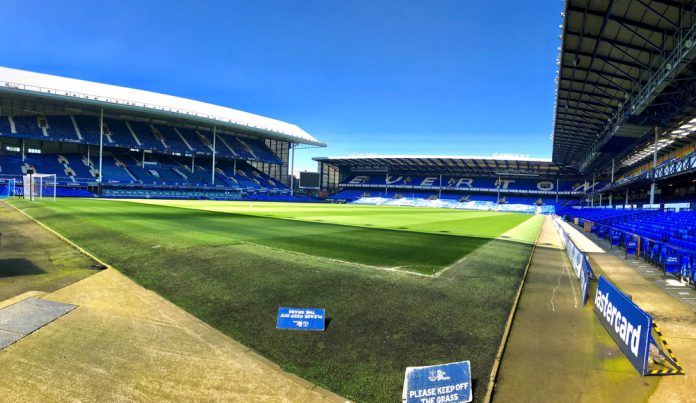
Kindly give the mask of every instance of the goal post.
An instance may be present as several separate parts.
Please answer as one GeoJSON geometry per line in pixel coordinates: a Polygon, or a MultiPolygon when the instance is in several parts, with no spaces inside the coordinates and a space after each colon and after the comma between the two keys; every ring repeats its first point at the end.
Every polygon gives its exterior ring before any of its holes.
{"type": "Polygon", "coordinates": [[[34,174],[28,174],[23,176],[24,198],[30,200],[35,200],[37,199],[42,200],[46,199],[54,201],[56,200],[56,174],[44,174],[36,173],[34,174]]]}

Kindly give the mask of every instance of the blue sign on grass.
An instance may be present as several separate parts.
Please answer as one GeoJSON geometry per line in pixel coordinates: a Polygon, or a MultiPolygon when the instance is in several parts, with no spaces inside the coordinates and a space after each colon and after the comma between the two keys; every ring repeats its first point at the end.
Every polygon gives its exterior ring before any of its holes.
{"type": "Polygon", "coordinates": [[[472,402],[471,372],[469,360],[453,363],[438,365],[418,367],[410,367],[406,368],[402,400],[407,403],[434,403],[457,402],[472,402]]]}
{"type": "Polygon", "coordinates": [[[652,318],[628,298],[614,285],[600,275],[598,282],[597,291],[595,299],[595,313],[602,324],[612,337],[625,355],[642,376],[648,372],[648,355],[652,325],[652,318]]]}
{"type": "Polygon", "coordinates": [[[300,330],[325,331],[325,309],[309,308],[291,308],[279,307],[276,328],[281,329],[300,330]]]}

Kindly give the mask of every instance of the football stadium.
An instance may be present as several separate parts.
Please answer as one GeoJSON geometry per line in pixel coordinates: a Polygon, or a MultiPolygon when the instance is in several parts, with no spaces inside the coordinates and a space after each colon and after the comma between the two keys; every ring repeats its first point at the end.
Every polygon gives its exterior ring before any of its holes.
{"type": "Polygon", "coordinates": [[[0,66],[0,401],[98,401],[487,402],[681,402],[694,401],[696,362],[696,2],[668,0],[564,0],[557,56],[552,111],[539,111],[552,126],[551,144],[530,144],[548,158],[508,153],[501,139],[497,154],[474,156],[465,145],[448,144],[449,154],[399,154],[398,139],[387,150],[368,141],[359,145],[367,154],[333,154],[331,143],[293,123],[192,98],[103,82],[0,66]],[[305,155],[315,169],[298,171],[295,160],[305,155]]]}

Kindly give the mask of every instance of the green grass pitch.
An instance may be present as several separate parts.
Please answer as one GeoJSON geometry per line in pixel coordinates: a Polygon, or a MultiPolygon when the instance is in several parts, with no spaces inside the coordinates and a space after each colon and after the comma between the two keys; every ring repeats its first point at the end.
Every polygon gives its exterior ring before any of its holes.
{"type": "Polygon", "coordinates": [[[155,291],[225,333],[266,356],[285,369],[355,401],[398,401],[405,367],[470,359],[472,366],[475,399],[482,398],[511,305],[542,219],[520,214],[371,206],[230,202],[154,201],[150,204],[119,201],[65,199],[53,202],[11,202],[109,263],[145,287],[155,291]],[[327,308],[328,330],[319,333],[275,330],[275,318],[278,306],[327,308]]]}

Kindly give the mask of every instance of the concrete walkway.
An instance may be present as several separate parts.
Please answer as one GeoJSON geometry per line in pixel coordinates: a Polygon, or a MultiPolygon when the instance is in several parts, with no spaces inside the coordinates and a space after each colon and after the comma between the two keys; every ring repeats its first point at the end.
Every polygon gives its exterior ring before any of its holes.
{"type": "MultiPolygon", "coordinates": [[[[293,402],[346,401],[341,398],[282,370],[272,363],[153,293],[139,286],[115,270],[109,269],[55,292],[44,295],[46,299],[79,305],[76,309],[0,352],[0,396],[2,401],[149,401],[198,401],[293,402]]],[[[8,302],[41,294],[31,293],[8,302]]]]}
{"type": "Polygon", "coordinates": [[[657,379],[641,379],[627,360],[622,357],[619,349],[594,316],[591,305],[582,308],[579,283],[561,246],[559,237],[551,221],[548,217],[542,227],[536,249],[534,253],[511,331],[502,360],[493,400],[501,402],[554,402],[643,401],[652,391],[657,379]]]}
{"type": "Polygon", "coordinates": [[[694,293],[669,276],[663,276],[659,269],[640,259],[631,258],[624,259],[625,253],[610,250],[608,241],[593,240],[576,229],[574,234],[579,248],[587,247],[589,251],[599,248],[601,252],[587,252],[591,265],[597,273],[605,275],[625,293],[631,296],[634,302],[652,316],[655,322],[660,328],[686,372],[686,376],[673,376],[661,377],[658,385],[650,400],[656,402],[696,402],[696,314],[691,300],[683,300],[683,292],[688,296],[694,293]]]}

